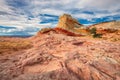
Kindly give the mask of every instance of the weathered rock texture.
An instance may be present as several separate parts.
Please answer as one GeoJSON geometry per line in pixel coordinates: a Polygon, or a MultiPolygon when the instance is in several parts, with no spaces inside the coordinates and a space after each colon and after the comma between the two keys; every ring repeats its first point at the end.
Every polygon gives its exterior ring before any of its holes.
{"type": "Polygon", "coordinates": [[[43,34],[28,39],[33,42],[34,47],[30,49],[22,51],[20,51],[13,55],[0,58],[0,80],[120,80],[120,42],[114,42],[103,40],[95,39],[87,37],[77,37],[67,36],[65,35],[52,32],[47,32],[49,33],[43,34]]]}
{"type": "MultiPolygon", "coordinates": [[[[77,23],[77,27],[82,26],[74,19],[70,17],[72,16],[66,14],[61,17],[57,28],[51,29],[46,29],[41,32],[38,33],[37,36],[29,37],[31,38],[26,38],[26,40],[30,41],[32,45],[33,46],[26,50],[20,50],[13,53],[15,54],[4,56],[0,56],[0,80],[120,80],[120,41],[112,41],[104,39],[95,39],[88,36],[79,36],[79,37],[71,30],[75,31],[75,26],[77,23]]],[[[119,33],[116,34],[120,35],[119,33]]]]}
{"type": "Polygon", "coordinates": [[[76,28],[83,28],[83,25],[81,24],[74,18],[70,15],[69,14],[65,14],[59,17],[59,21],[57,27],[60,28],[71,31],[72,32],[76,32],[76,28]]]}
{"type": "Polygon", "coordinates": [[[68,14],[63,14],[65,15],[60,16],[59,21],[57,27],[65,29],[69,29],[67,30],[72,29],[74,29],[76,27],[77,28],[83,26],[83,25],[79,23],[76,19],[72,18],[72,16],[68,14]]]}
{"type": "Polygon", "coordinates": [[[105,29],[111,29],[116,30],[120,30],[120,21],[113,21],[109,22],[105,22],[97,24],[90,26],[90,28],[105,29]]]}
{"type": "Polygon", "coordinates": [[[88,29],[96,28],[96,32],[99,34],[102,34],[102,38],[105,39],[111,40],[114,41],[120,41],[120,21],[113,21],[109,22],[105,22],[93,25],[87,28],[90,28],[88,29]]]}

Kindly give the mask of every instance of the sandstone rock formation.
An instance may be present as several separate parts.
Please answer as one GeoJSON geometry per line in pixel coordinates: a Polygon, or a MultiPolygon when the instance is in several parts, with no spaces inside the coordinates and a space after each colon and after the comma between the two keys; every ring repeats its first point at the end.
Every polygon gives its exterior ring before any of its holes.
{"type": "Polygon", "coordinates": [[[114,41],[120,41],[120,21],[111,21],[109,22],[105,22],[97,24],[92,25],[88,27],[89,29],[96,28],[96,32],[99,34],[102,34],[102,38],[114,41]]]}
{"type": "Polygon", "coordinates": [[[111,29],[120,30],[120,21],[111,21],[109,22],[105,22],[97,24],[91,25],[90,28],[105,29],[111,29]]]}
{"type": "Polygon", "coordinates": [[[78,28],[82,26],[84,26],[78,22],[75,18],[72,18],[72,16],[68,14],[63,14],[63,15],[59,17],[59,21],[57,27],[65,29],[69,29],[68,30],[70,29],[71,30],[75,28],[75,27],[78,28]]]}
{"type": "Polygon", "coordinates": [[[61,18],[71,24],[70,27],[65,24],[61,22],[60,23],[64,25],[62,26],[58,26],[57,28],[51,29],[46,29],[42,31],[44,32],[40,32],[35,36],[28,38],[26,38],[26,40],[31,42],[32,46],[28,49],[24,50],[20,50],[6,56],[0,56],[0,80],[120,80],[120,41],[115,41],[115,42],[107,40],[101,39],[95,39],[88,36],[78,36],[73,32],[69,32],[73,29],[74,31],[75,25],[73,24],[78,24],[80,25],[76,20],[72,19],[70,15],[66,15],[69,17],[63,18],[65,17],[61,18]],[[72,35],[73,36],[68,36],[68,35],[72,35]]]}
{"type": "Polygon", "coordinates": [[[39,36],[29,38],[29,41],[32,41],[33,45],[33,47],[27,50],[17,52],[13,55],[0,58],[0,80],[120,80],[120,42],[113,42],[104,40],[94,39],[87,37],[76,37],[68,36],[61,34],[54,33],[48,32],[50,33],[43,34],[39,36]]]}
{"type": "Polygon", "coordinates": [[[63,34],[71,36],[78,36],[85,35],[89,33],[89,31],[87,31],[86,27],[83,27],[85,26],[81,24],[74,18],[72,18],[72,16],[68,14],[63,14],[63,15],[59,17],[59,21],[57,25],[57,27],[53,28],[43,28],[40,32],[39,30],[38,34],[45,33],[51,31],[52,31],[63,34]]]}
{"type": "Polygon", "coordinates": [[[48,32],[53,31],[57,33],[64,34],[70,36],[80,36],[84,33],[87,33],[87,31],[83,26],[83,25],[79,23],[76,19],[72,18],[72,16],[68,14],[63,14],[63,15],[59,17],[59,21],[57,25],[57,27],[53,28],[46,28],[40,29],[42,30],[38,32],[38,35],[42,33],[44,33],[48,32]]]}
{"type": "Polygon", "coordinates": [[[57,25],[58,28],[60,28],[71,31],[71,32],[75,32],[75,28],[80,28],[84,26],[78,22],[75,18],[72,18],[72,16],[68,14],[63,14],[63,15],[59,17],[59,21],[57,25]]]}

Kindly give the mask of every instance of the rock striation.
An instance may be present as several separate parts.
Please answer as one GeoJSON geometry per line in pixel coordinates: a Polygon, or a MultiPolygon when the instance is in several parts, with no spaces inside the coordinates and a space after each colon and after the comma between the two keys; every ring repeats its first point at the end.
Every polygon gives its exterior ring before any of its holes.
{"type": "Polygon", "coordinates": [[[53,28],[46,28],[40,29],[42,30],[38,32],[38,35],[42,33],[46,33],[52,31],[50,32],[54,32],[66,35],[71,36],[82,36],[82,32],[83,33],[87,32],[85,28],[84,28],[82,24],[81,24],[74,18],[70,15],[68,14],[64,14],[59,17],[59,21],[57,25],[57,27],[53,28]]]}
{"type": "Polygon", "coordinates": [[[93,28],[102,29],[107,29],[120,30],[120,21],[112,21],[108,22],[104,22],[96,24],[90,26],[89,28],[93,28]]]}
{"type": "Polygon", "coordinates": [[[112,42],[103,40],[88,38],[90,37],[74,37],[61,34],[53,33],[46,33],[44,34],[40,34],[42,35],[34,38],[35,37],[33,37],[29,39],[33,43],[33,47],[27,50],[22,51],[18,52],[12,56],[1,58],[0,59],[0,80],[120,80],[120,42],[112,42]]]}
{"type": "Polygon", "coordinates": [[[61,28],[67,30],[74,32],[75,32],[75,28],[80,28],[84,26],[81,24],[74,18],[70,15],[68,14],[63,14],[63,15],[59,17],[59,21],[57,25],[57,28],[61,28]]]}

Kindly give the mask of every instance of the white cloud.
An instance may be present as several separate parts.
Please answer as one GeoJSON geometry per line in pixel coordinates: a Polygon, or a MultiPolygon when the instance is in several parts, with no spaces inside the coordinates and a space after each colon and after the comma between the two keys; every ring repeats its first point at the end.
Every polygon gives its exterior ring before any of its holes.
{"type": "MultiPolygon", "coordinates": [[[[52,27],[56,25],[56,23],[53,23],[49,22],[45,24],[40,24],[41,21],[43,21],[43,18],[41,18],[40,14],[48,14],[58,16],[63,14],[64,13],[68,13],[72,15],[74,17],[80,19],[78,18],[89,20],[87,21],[92,21],[93,18],[101,18],[109,16],[120,16],[120,4],[119,6],[120,0],[86,0],[59,0],[61,1],[56,0],[0,0],[0,25],[5,26],[12,27],[12,26],[17,28],[16,31],[29,29],[46,27],[51,26],[53,26],[52,27]],[[89,11],[94,13],[92,14],[86,13],[83,11],[89,11]],[[27,4],[25,6],[21,5],[23,4],[27,4]],[[16,4],[16,6],[14,5],[12,4],[16,4]],[[16,3],[17,1],[18,3],[16,3]]],[[[50,19],[53,17],[46,17],[46,19],[50,19]]],[[[4,30],[1,31],[0,29],[0,32],[8,32],[4,30]]],[[[10,32],[10,30],[7,31],[10,32]]],[[[109,18],[112,19],[114,18],[109,18]]],[[[11,32],[13,31],[12,29],[11,32]]],[[[44,15],[43,17],[45,17],[44,15]]]]}
{"type": "Polygon", "coordinates": [[[32,0],[32,4],[31,6],[35,5],[34,6],[33,10],[33,14],[36,13],[36,15],[41,13],[42,14],[48,13],[49,14],[58,15],[58,16],[64,13],[68,13],[73,15],[74,16],[78,18],[89,19],[87,20],[94,18],[100,18],[108,16],[120,15],[120,13],[119,15],[120,11],[118,13],[117,10],[120,10],[120,5],[119,6],[120,0],[98,0],[100,1],[92,0],[78,0],[80,1],[76,0],[59,0],[61,1],[55,0],[50,0],[52,1],[46,0],[47,1],[43,0],[34,0],[33,2],[32,0]],[[84,11],[90,11],[95,13],[93,15],[82,13],[84,11]],[[73,11],[74,9],[78,9],[80,11],[78,12],[74,12],[75,14],[72,13],[72,9],[73,11]],[[34,13],[34,8],[37,11],[35,12],[34,13]]]}
{"type": "Polygon", "coordinates": [[[9,8],[11,7],[7,5],[5,1],[6,0],[0,0],[0,11],[6,11],[11,12],[13,11],[9,8]]]}
{"type": "Polygon", "coordinates": [[[82,8],[92,9],[93,7],[93,9],[104,10],[110,10],[110,11],[114,9],[119,9],[120,5],[119,6],[120,0],[82,0],[80,1],[76,4],[76,7],[81,6],[82,6],[82,8]]]}

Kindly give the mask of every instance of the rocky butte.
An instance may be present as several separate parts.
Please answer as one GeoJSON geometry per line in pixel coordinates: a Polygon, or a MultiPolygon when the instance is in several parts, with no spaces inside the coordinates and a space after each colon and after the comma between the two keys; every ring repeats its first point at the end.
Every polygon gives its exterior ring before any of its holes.
{"type": "Polygon", "coordinates": [[[72,16],[68,14],[62,14],[64,15],[60,16],[59,21],[57,27],[59,28],[63,28],[64,29],[73,31],[75,28],[79,28],[84,26],[83,25],[79,23],[76,19],[72,18],[72,16]]]}
{"type": "Polygon", "coordinates": [[[57,25],[57,28],[61,28],[74,33],[77,34],[84,34],[82,35],[88,34],[88,32],[85,28],[85,26],[81,24],[74,18],[70,15],[68,14],[63,14],[63,15],[59,17],[59,21],[57,25]]]}
{"type": "MultiPolygon", "coordinates": [[[[120,26],[117,22],[117,28],[116,30],[110,29],[100,29],[97,27],[103,27],[103,25],[105,25],[109,24],[109,22],[105,23],[101,23],[87,27],[86,28],[75,19],[71,16],[67,14],[63,14],[65,15],[60,16],[59,21],[57,27],[53,28],[47,28],[43,29],[37,33],[37,35],[27,38],[23,39],[15,38],[8,38],[0,37],[3,41],[0,41],[0,49],[4,50],[4,52],[2,52],[1,50],[0,57],[0,80],[120,80],[120,33],[118,27],[120,27],[120,26]],[[96,30],[94,29],[96,31],[95,34],[100,33],[102,34],[101,38],[93,38],[91,32],[92,27],[96,28],[96,30]],[[19,43],[20,47],[18,45],[17,48],[12,45],[12,47],[10,44],[14,44],[19,43]],[[3,44],[4,42],[8,44],[9,43],[9,48],[3,44]],[[9,51],[5,53],[6,48],[9,51]],[[26,46],[30,46],[31,47],[26,48],[26,46]],[[22,43],[26,44],[28,45],[22,45],[24,44],[22,43]],[[9,53],[8,52],[12,51],[13,52],[9,53]],[[29,45],[28,44],[27,42],[29,42],[29,45]]],[[[111,25],[111,27],[116,27],[115,25],[111,25]]]]}
{"type": "Polygon", "coordinates": [[[45,28],[40,31],[40,33],[44,33],[45,31],[45,33],[51,31],[51,30],[56,32],[58,33],[67,34],[65,35],[69,35],[73,36],[71,35],[75,36],[78,35],[76,36],[84,35],[88,34],[88,31],[85,26],[81,24],[74,18],[70,15],[68,14],[64,14],[60,16],[59,19],[58,23],[56,27],[51,29],[52,28],[45,28]]]}

